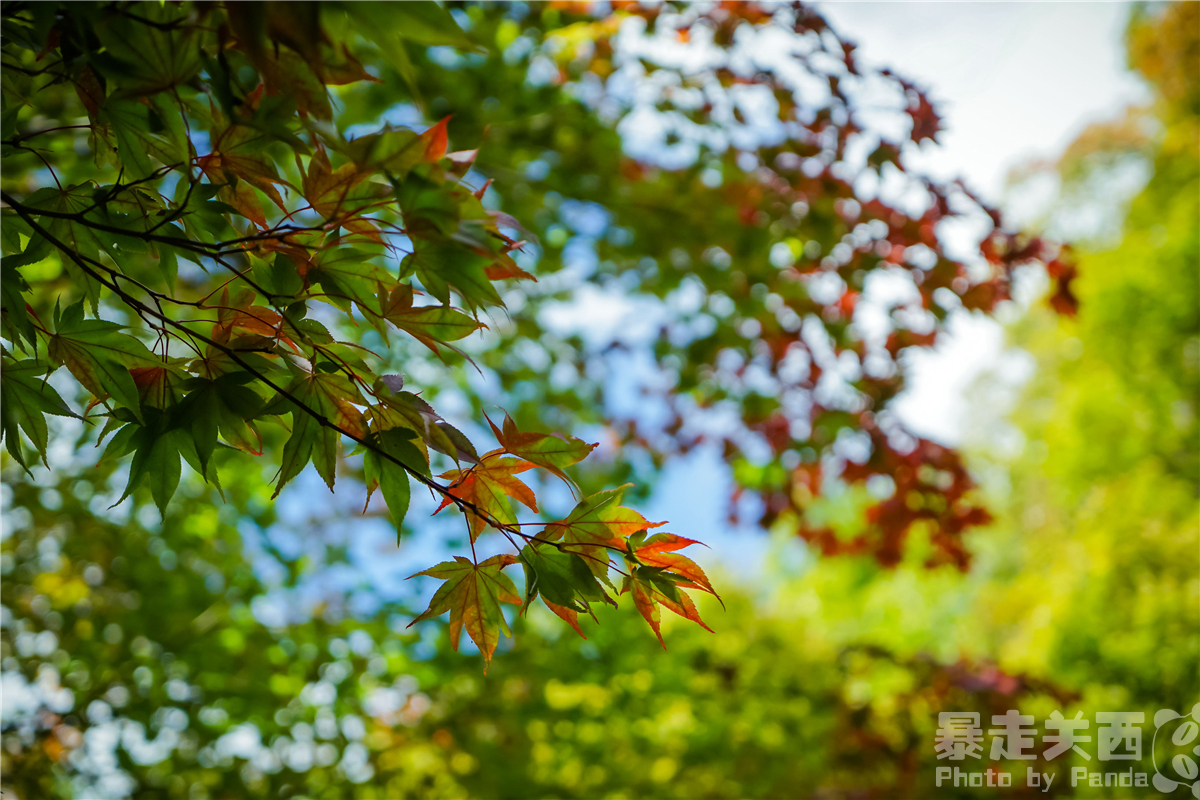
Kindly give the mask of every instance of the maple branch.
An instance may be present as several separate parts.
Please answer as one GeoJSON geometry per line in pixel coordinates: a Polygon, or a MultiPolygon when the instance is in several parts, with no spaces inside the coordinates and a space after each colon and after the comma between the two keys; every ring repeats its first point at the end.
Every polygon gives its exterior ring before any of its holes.
{"type": "MultiPolygon", "coordinates": [[[[112,198],[107,198],[80,212],[66,212],[31,207],[20,203],[6,192],[0,192],[0,198],[15,211],[21,209],[30,214],[71,221],[93,230],[175,246],[217,260],[217,256],[241,252],[242,248],[233,249],[236,245],[247,244],[276,239],[284,239],[290,235],[324,230],[326,226],[278,226],[250,236],[245,236],[210,244],[189,239],[151,233],[155,228],[145,231],[140,231],[114,226],[88,219],[84,215],[112,198]]],[[[145,178],[120,187],[121,190],[150,179],[145,178]]],[[[34,150],[17,145],[36,154],[34,150]]],[[[263,294],[273,294],[260,289],[263,294]]],[[[175,165],[166,169],[172,169],[180,165],[175,165]]]]}
{"type": "Polygon", "coordinates": [[[26,206],[18,202],[6,192],[0,192],[0,199],[15,211],[74,222],[94,230],[176,246],[196,252],[215,250],[221,250],[219,245],[210,245],[192,240],[175,237],[152,234],[109,225],[84,218],[81,212],[63,212],[26,206]]]}
{"type": "Polygon", "coordinates": [[[182,217],[186,210],[195,187],[200,183],[199,177],[193,177],[189,168],[189,184],[188,189],[182,202],[178,204],[177,208],[146,231],[147,234],[152,234],[161,227],[172,222],[182,217]]]}
{"type": "MultiPolygon", "coordinates": [[[[148,314],[164,324],[221,352],[260,381],[308,415],[319,424],[344,436],[404,470],[407,474],[449,500],[465,514],[469,512],[503,533],[513,533],[531,542],[536,538],[496,519],[484,509],[472,502],[454,495],[450,489],[407,465],[398,458],[373,444],[368,440],[342,428],[289,392],[240,357],[239,352],[189,328],[130,295],[118,285],[115,275],[111,281],[90,266],[91,260],[69,247],[34,220],[30,212],[39,213],[11,200],[7,193],[0,192],[0,196],[33,230],[70,257],[87,274],[109,289],[120,299],[143,318],[148,314]]],[[[565,552],[566,543],[538,540],[565,552]]],[[[112,269],[98,264],[106,272],[114,274],[112,269]]],[[[162,328],[146,321],[148,325],[158,331],[162,328]]]]}
{"type": "Polygon", "coordinates": [[[158,180],[182,165],[183,161],[172,165],[165,165],[154,170],[144,177],[122,185],[120,178],[123,174],[123,168],[117,181],[106,193],[102,200],[95,200],[91,206],[78,212],[72,212],[78,215],[80,224],[88,225],[85,215],[97,208],[103,206],[117,197],[117,195],[126,190],[142,184],[158,180]]]}
{"type": "Polygon", "coordinates": [[[113,10],[120,15],[160,31],[169,33],[179,29],[184,26],[185,20],[173,20],[169,22],[160,22],[154,21],[120,8],[114,6],[113,10]]]}
{"type": "MultiPolygon", "coordinates": [[[[240,251],[223,251],[224,243],[209,245],[191,240],[136,231],[100,223],[82,217],[96,205],[82,212],[62,212],[29,207],[17,201],[6,192],[0,192],[0,198],[7,206],[28,220],[30,214],[74,222],[94,230],[178,247],[211,259],[241,279],[257,292],[267,298],[283,296],[268,291],[249,278],[241,271],[224,261],[221,256],[240,251]]],[[[250,239],[238,239],[230,242],[248,241],[250,239]]],[[[267,238],[280,238],[275,236],[267,238]]]]}
{"type": "MultiPolygon", "coordinates": [[[[19,213],[23,211],[59,218],[65,218],[96,230],[114,231],[119,229],[87,220],[85,215],[99,206],[112,200],[119,192],[155,177],[160,173],[165,173],[181,165],[177,164],[157,170],[149,176],[127,184],[121,185],[119,180],[103,201],[97,201],[87,208],[78,212],[42,212],[19,203],[6,193],[0,193],[0,196],[8,206],[19,213]]],[[[136,285],[153,298],[157,305],[162,300],[181,305],[187,305],[199,308],[211,308],[205,304],[207,296],[199,301],[183,301],[151,289],[140,282],[95,260],[77,254],[97,267],[109,273],[114,279],[121,278],[136,285]]],[[[240,279],[260,294],[280,313],[281,309],[274,303],[274,298],[284,296],[269,292],[245,274],[250,270],[240,270],[223,260],[219,254],[202,253],[232,273],[233,277],[222,286],[240,279]]],[[[294,326],[291,326],[298,336],[294,337],[308,344],[313,348],[314,358],[319,353],[337,363],[341,371],[353,382],[367,388],[366,382],[353,372],[342,358],[312,341],[294,326]]],[[[141,238],[147,241],[155,239],[149,233],[170,220],[169,216],[149,231],[138,234],[131,231],[131,238],[141,238]]],[[[223,248],[232,243],[261,239],[262,235],[218,243],[214,246],[223,248]]],[[[277,227],[267,232],[270,238],[280,238],[279,233],[282,229],[277,227]]],[[[299,228],[295,226],[286,226],[290,232],[298,232],[314,228],[299,228]]],[[[199,180],[190,180],[188,193],[188,197],[199,180]]],[[[180,216],[186,205],[186,197],[184,202],[175,213],[180,216]]],[[[147,320],[147,324],[152,328],[159,330],[147,320]]]]}
{"type": "MultiPolygon", "coordinates": [[[[54,68],[64,63],[61,59],[60,60],[48,65],[40,70],[30,70],[17,65],[0,62],[0,66],[26,75],[32,77],[37,77],[49,72],[54,68]]],[[[61,73],[57,73],[54,77],[59,78],[67,77],[61,73]]]]}
{"type": "Polygon", "coordinates": [[[67,125],[61,126],[53,127],[14,136],[8,139],[0,140],[0,144],[12,145],[15,146],[20,142],[43,134],[65,130],[76,129],[91,129],[92,125],[67,125]]]}
{"type": "Polygon", "coordinates": [[[62,185],[52,167],[44,156],[34,148],[13,142],[12,146],[17,149],[26,151],[31,153],[41,160],[60,190],[62,189],[62,185]]]}

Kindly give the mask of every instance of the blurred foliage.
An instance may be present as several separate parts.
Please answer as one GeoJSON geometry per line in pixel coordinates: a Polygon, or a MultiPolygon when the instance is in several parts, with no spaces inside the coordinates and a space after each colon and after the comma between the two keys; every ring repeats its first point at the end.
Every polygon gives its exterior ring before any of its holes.
{"type": "MultiPolygon", "coordinates": [[[[997,521],[966,536],[974,558],[970,571],[925,567],[937,527],[917,521],[894,569],[884,569],[869,554],[793,559],[795,543],[786,516],[775,524],[777,552],[761,583],[700,606],[716,635],[666,619],[667,652],[629,615],[603,610],[599,626],[583,621],[584,642],[541,607],[513,621],[518,644],[481,677],[476,660],[449,652],[439,623],[406,629],[416,610],[391,602],[362,615],[319,608],[309,621],[267,625],[255,610],[265,597],[296,586],[311,567],[283,551],[267,553],[285,572],[281,583],[263,579],[264,530],[280,523],[267,478],[249,461],[224,464],[225,504],[190,473],[162,518],[145,496],[108,509],[122,494],[126,466],[94,462],[94,434],[73,420],[58,427],[53,471],[36,468],[32,478],[6,464],[2,572],[3,784],[22,798],[47,797],[731,797],[992,797],[997,789],[932,788],[938,711],[1023,712],[1043,721],[1052,712],[1145,711],[1144,742],[1157,708],[1189,709],[1200,695],[1200,575],[1197,438],[1200,361],[1199,265],[1200,169],[1196,151],[1196,4],[1179,3],[1133,20],[1130,61],[1157,87],[1152,179],[1130,204],[1119,247],[1082,252],[1075,285],[1081,312],[1070,320],[1034,307],[1010,330],[1037,366],[1014,408],[974,443],[969,456],[997,521]]],[[[1059,774],[1049,793],[1127,798],[1128,791],[1066,786],[1068,766],[1102,767],[1065,755],[1052,762],[999,762],[1022,785],[1025,766],[1059,774]]],[[[827,486],[820,511],[853,536],[871,496],[827,486]]],[[[1148,753],[1135,768],[1152,773],[1148,753]]]]}
{"type": "MultiPolygon", "coordinates": [[[[584,465],[585,481],[633,474],[644,488],[665,460],[700,445],[720,446],[740,492],[750,490],[761,502],[730,509],[766,526],[783,515],[826,552],[870,552],[883,563],[896,563],[917,519],[939,527],[928,561],[967,565],[961,534],[987,519],[957,453],[908,434],[889,406],[904,387],[908,348],[934,347],[949,312],[964,308],[989,313],[1008,299],[1013,269],[1042,260],[1058,264],[1056,247],[1002,227],[999,216],[959,184],[942,184],[907,169],[908,158],[941,131],[940,117],[922,88],[890,71],[868,69],[820,15],[802,4],[620,5],[607,16],[587,3],[468,5],[460,17],[478,42],[495,45],[485,56],[426,51],[419,92],[435,115],[452,112],[450,137],[481,142],[478,163],[506,209],[534,235],[538,284],[514,287],[522,313],[494,327],[498,345],[480,353],[519,425],[603,425],[609,460],[584,465]],[[879,500],[865,505],[854,534],[839,536],[810,516],[805,491],[822,489],[816,474],[862,486],[874,478],[922,496],[919,509],[879,500]],[[956,227],[974,230],[967,253],[946,246],[944,237],[956,227]],[[848,453],[868,455],[847,472],[848,453]]],[[[384,86],[369,86],[347,122],[396,111],[384,86]]],[[[1070,313],[1069,276],[1056,296],[1070,313]]],[[[491,399],[486,392],[467,398],[482,409],[491,399]]]]}

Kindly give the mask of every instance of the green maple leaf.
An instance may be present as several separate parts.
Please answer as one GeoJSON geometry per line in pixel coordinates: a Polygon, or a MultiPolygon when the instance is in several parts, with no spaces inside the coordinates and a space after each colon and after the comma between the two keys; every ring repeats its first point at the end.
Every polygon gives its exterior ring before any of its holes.
{"type": "MultiPolygon", "coordinates": [[[[526,609],[539,594],[547,607],[570,624],[583,637],[577,618],[580,612],[590,612],[591,602],[606,602],[616,606],[615,601],[606,594],[599,583],[590,558],[561,549],[539,539],[531,542],[521,550],[519,558],[525,571],[526,583],[526,609]]],[[[600,565],[607,574],[608,561],[605,555],[600,565]]]]}
{"type": "Polygon", "coordinates": [[[413,306],[414,292],[408,284],[401,283],[395,287],[382,304],[382,318],[416,338],[436,353],[438,344],[459,340],[486,326],[460,311],[446,306],[413,306]]]}
{"type": "Polygon", "coordinates": [[[307,277],[309,281],[319,285],[326,300],[348,313],[353,303],[358,305],[368,319],[379,320],[383,315],[380,297],[385,296],[388,289],[398,282],[384,270],[368,261],[372,256],[368,253],[349,248],[342,248],[319,256],[317,267],[309,270],[307,277]]]}
{"type": "Polygon", "coordinates": [[[244,372],[221,376],[215,380],[192,379],[187,384],[192,390],[180,405],[180,416],[190,420],[190,429],[201,466],[207,471],[210,458],[216,447],[218,433],[232,446],[255,455],[262,455],[261,436],[250,422],[264,406],[261,396],[243,384],[251,376],[244,372]]]}
{"type": "Polygon", "coordinates": [[[522,602],[512,581],[502,570],[518,560],[512,555],[505,554],[491,557],[478,564],[460,556],[414,575],[425,575],[447,581],[435,593],[428,608],[408,626],[450,611],[450,639],[452,647],[457,651],[462,631],[464,627],[483,655],[486,670],[499,640],[500,631],[511,637],[511,632],[501,610],[500,602],[505,602],[520,606],[522,602]]]}
{"type": "Polygon", "coordinates": [[[370,447],[364,449],[364,479],[368,487],[368,503],[376,485],[380,489],[397,529],[398,535],[409,504],[410,490],[408,470],[429,476],[428,456],[414,443],[416,432],[406,427],[393,427],[368,433],[367,441],[370,447]]]}
{"type": "MultiPolygon", "coordinates": [[[[7,256],[0,260],[0,302],[2,309],[5,334],[18,348],[24,351],[26,342],[32,347],[36,347],[36,330],[29,316],[25,299],[21,293],[30,291],[30,287],[16,267],[22,262],[22,255],[7,256]]],[[[39,260],[50,252],[50,246],[43,238],[39,237],[41,247],[31,240],[27,251],[40,250],[39,260]]],[[[6,218],[4,225],[9,224],[6,218]]]]}
{"type": "MultiPolygon", "coordinates": [[[[133,99],[113,99],[108,100],[104,108],[116,138],[118,156],[133,178],[144,178],[156,169],[151,161],[152,156],[165,164],[173,164],[186,161],[188,152],[174,136],[168,138],[152,132],[151,108],[133,99]]],[[[163,109],[163,113],[155,115],[157,119],[182,121],[178,110],[173,111],[160,99],[155,105],[163,109]]]]}
{"type": "Polygon", "coordinates": [[[115,16],[106,18],[103,23],[95,27],[95,32],[103,46],[103,50],[89,54],[89,62],[117,84],[120,97],[139,97],[154,94],[187,83],[201,68],[200,46],[202,38],[195,26],[188,24],[188,10],[181,6],[149,4],[138,12],[152,23],[115,16]]]}
{"type": "Polygon", "coordinates": [[[451,288],[457,293],[466,307],[471,310],[484,306],[502,306],[503,302],[487,274],[487,269],[494,259],[489,256],[481,255],[462,245],[452,241],[432,242],[417,238],[413,245],[414,249],[401,263],[401,276],[414,273],[426,290],[444,305],[449,305],[451,288]]]}
{"type": "Polygon", "coordinates": [[[402,178],[417,165],[423,162],[436,162],[444,155],[446,147],[446,129],[447,117],[420,134],[410,130],[387,130],[357,138],[343,145],[342,151],[361,167],[382,170],[402,178]]]}
{"type": "Polygon", "coordinates": [[[60,416],[76,416],[44,378],[52,367],[35,359],[13,360],[5,354],[0,361],[0,428],[6,440],[8,451],[20,465],[28,471],[17,430],[24,430],[45,462],[48,439],[48,429],[44,414],[60,416]]]}
{"type": "Polygon", "coordinates": [[[131,368],[161,366],[163,362],[139,340],[121,332],[123,325],[96,319],[84,319],[82,300],[56,316],[55,332],[49,336],[47,352],[54,364],[65,366],[84,387],[98,398],[109,397],[140,417],[140,399],[137,386],[130,372],[131,368]]]}
{"type": "MultiPolygon", "coordinates": [[[[282,396],[276,401],[284,408],[292,411],[292,432],[283,449],[280,475],[273,497],[312,460],[319,473],[332,490],[335,481],[339,436],[338,430],[324,425],[312,415],[282,396]]],[[[316,371],[312,373],[304,373],[288,387],[287,393],[332,423],[338,429],[361,437],[367,433],[362,415],[352,403],[366,405],[355,385],[342,374],[316,371]]],[[[280,413],[273,402],[265,413],[280,413]]]]}
{"type": "MultiPolygon", "coordinates": [[[[40,222],[50,236],[70,250],[60,250],[62,263],[75,283],[83,289],[94,313],[98,310],[101,284],[81,268],[74,258],[96,261],[106,249],[94,230],[80,221],[56,217],[50,218],[43,217],[40,222]]],[[[85,184],[64,189],[49,187],[38,190],[27,198],[26,204],[32,208],[43,209],[64,214],[78,214],[88,210],[94,203],[92,196],[94,188],[85,184]]]]}
{"type": "Polygon", "coordinates": [[[479,463],[479,458],[474,447],[466,436],[441,418],[425,401],[410,392],[391,389],[383,379],[378,379],[373,387],[380,404],[371,407],[368,412],[380,430],[401,426],[415,431],[423,446],[430,447],[449,456],[457,462],[479,463]]]}

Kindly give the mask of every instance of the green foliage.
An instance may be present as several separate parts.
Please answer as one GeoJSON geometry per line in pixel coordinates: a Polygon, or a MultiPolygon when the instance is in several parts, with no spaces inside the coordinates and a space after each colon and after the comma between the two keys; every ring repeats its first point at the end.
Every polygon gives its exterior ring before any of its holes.
{"type": "MultiPolygon", "coordinates": [[[[722,351],[773,359],[770,295],[805,304],[846,354],[853,326],[767,268],[770,247],[792,237],[829,247],[854,229],[812,183],[803,220],[729,159],[704,156],[725,182],[714,191],[693,171],[631,165],[609,125],[557,87],[526,82],[530,58],[560,55],[563,73],[604,73],[611,23],[544,6],[518,23],[500,6],[468,7],[466,35],[437,5],[414,6],[405,27],[381,11],[400,5],[241,5],[227,20],[238,45],[217,48],[179,36],[208,7],[6,5],[2,188],[29,217],[4,211],[2,421],[6,444],[0,630],[5,696],[0,770],[19,797],[763,797],[872,794],[915,798],[931,791],[936,711],[1031,712],[1187,708],[1197,697],[1196,402],[1200,365],[1196,294],[1196,116],[1163,49],[1145,73],[1165,76],[1155,178],[1133,205],[1119,249],[1080,255],[1078,279],[1055,284],[1082,303],[1074,320],[1034,310],[1012,330],[1039,368],[1013,415],[1023,448],[972,452],[996,523],[981,531],[966,469],[953,453],[924,443],[906,454],[879,445],[839,493],[828,456],[841,431],[875,433],[862,413],[817,407],[809,439],[790,439],[797,412],[716,365],[722,351]],[[680,551],[692,544],[631,509],[633,459],[580,461],[593,447],[577,437],[531,432],[604,419],[596,368],[609,356],[544,331],[535,303],[560,298],[565,198],[601,203],[629,235],[598,240],[598,281],[638,274],[637,293],[666,297],[692,278],[703,283],[716,326],[711,335],[661,339],[657,357],[679,377],[679,397],[732,404],[778,449],[764,465],[730,449],[742,485],[762,490],[783,537],[798,529],[830,554],[788,569],[791,541],[779,540],[775,567],[751,589],[723,588],[720,607],[708,575],[680,551]],[[323,530],[348,531],[344,492],[304,520],[306,550],[285,547],[287,499],[310,461],[327,480],[379,490],[397,530],[418,485],[446,467],[444,500],[464,510],[471,539],[499,521],[516,555],[450,560],[423,572],[443,581],[425,612],[385,596],[363,609],[350,601],[382,587],[328,588],[347,555],[323,530]],[[462,194],[456,159],[408,162],[445,136],[483,145],[478,169],[495,178],[507,209],[546,244],[537,266],[479,252],[478,208],[462,194]],[[428,403],[472,387],[454,341],[498,382],[514,413],[491,430],[500,448],[482,454],[428,403]],[[345,129],[384,113],[407,90],[449,124],[345,140],[345,129]],[[373,240],[410,219],[436,243],[407,265],[373,240]],[[191,130],[209,130],[212,154],[128,188],[143,156],[156,176],[173,152],[194,156],[191,130]],[[520,641],[481,676],[478,659],[451,652],[463,629],[488,659],[510,629],[520,641]],[[475,315],[494,298],[470,288],[511,280],[528,268],[540,281],[500,285],[513,317],[475,315]],[[622,586],[671,649],[664,654],[633,615],[605,607],[622,586]],[[534,470],[579,482],[582,490],[564,505],[543,492],[534,470]],[[530,531],[512,503],[573,510],[530,531]],[[892,475],[903,509],[861,487],[871,475],[892,475]],[[515,167],[553,153],[561,159],[542,181],[515,167]],[[970,546],[973,568],[930,567],[970,546]],[[518,37],[566,43],[522,57],[518,37]],[[282,220],[310,194],[327,209],[282,220]],[[450,366],[428,378],[431,342],[450,366]],[[460,308],[414,301],[436,288],[460,308]],[[737,326],[760,318],[765,336],[747,340],[737,326]],[[559,365],[574,369],[572,383],[546,379],[559,365]],[[458,340],[464,318],[489,326],[458,340]],[[36,71],[79,68],[74,82],[36,71]],[[715,636],[660,610],[713,625],[715,636]],[[164,103],[189,125],[180,139],[164,103]],[[363,464],[336,452],[349,439],[363,464]],[[784,453],[813,451],[794,469],[784,453]],[[145,53],[119,42],[141,34],[145,53]],[[54,29],[60,44],[37,60],[54,29]],[[735,310],[718,317],[720,292],[735,310]]],[[[664,457],[677,445],[616,421],[622,452],[664,457]]],[[[741,26],[771,23],[748,5],[712,25],[719,43],[741,26]]],[[[1159,24],[1172,35],[1137,41],[1176,41],[1196,6],[1178,3],[1159,24]]],[[[899,374],[855,383],[881,407],[900,385],[899,374]]],[[[934,339],[897,325],[891,355],[934,339]]],[[[827,274],[864,269],[875,239],[827,274]]],[[[483,419],[485,397],[469,390],[466,404],[483,419]]],[[[926,281],[954,281],[954,267],[936,267],[926,281]]],[[[907,241],[908,218],[886,235],[907,241]]]]}
{"type": "Polygon", "coordinates": [[[1144,37],[1181,48],[1165,62],[1135,57],[1133,65],[1154,81],[1158,96],[1154,112],[1164,124],[1153,161],[1153,178],[1130,206],[1119,246],[1083,256],[1078,287],[1082,311],[1076,322],[1055,322],[1034,314],[1017,329],[1017,342],[1038,357],[1038,370],[1016,419],[1030,443],[1011,468],[1019,502],[1010,515],[1027,532],[1026,554],[1007,594],[991,597],[1019,617],[1038,608],[1047,621],[1046,632],[1006,643],[1015,664],[1053,673],[1099,696],[1105,690],[1148,705],[1187,706],[1198,691],[1195,665],[1200,656],[1200,594],[1194,577],[1200,573],[1196,500],[1200,493],[1200,453],[1196,448],[1200,407],[1200,272],[1196,267],[1200,243],[1200,159],[1193,148],[1178,148],[1178,142],[1196,130],[1200,109],[1189,105],[1174,73],[1196,60],[1196,9],[1181,5],[1131,25],[1131,41],[1145,43],[1144,37]]]}

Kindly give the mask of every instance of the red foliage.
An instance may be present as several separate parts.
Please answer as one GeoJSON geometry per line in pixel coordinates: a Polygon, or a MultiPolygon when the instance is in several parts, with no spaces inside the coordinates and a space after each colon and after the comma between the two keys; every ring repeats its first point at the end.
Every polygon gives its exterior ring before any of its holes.
{"type": "MultiPolygon", "coordinates": [[[[784,140],[745,149],[749,162],[728,151],[720,187],[709,193],[693,179],[695,218],[670,231],[673,241],[716,245],[735,258],[736,271],[698,278],[737,302],[738,319],[757,322],[762,332],[753,340],[717,333],[708,345],[688,348],[689,368],[714,374],[720,354],[734,351],[741,364],[718,390],[697,379],[687,396],[703,407],[733,397],[757,396],[741,406],[745,429],[763,437],[775,460],[769,468],[738,473],[764,500],[763,524],[796,505],[801,488],[816,493],[811,466],[786,470],[784,455],[810,449],[820,462],[840,463],[832,448],[842,428],[867,434],[871,453],[864,464],[849,463],[838,477],[852,484],[887,475],[895,486],[894,494],[868,510],[866,532],[846,542],[829,530],[801,525],[800,534],[828,553],[867,552],[886,565],[898,564],[913,525],[928,524],[934,551],[929,563],[969,564],[962,532],[991,520],[987,511],[968,500],[973,484],[957,452],[906,434],[890,437],[875,424],[904,386],[904,349],[935,347],[954,308],[990,314],[1011,297],[1015,270],[1025,264],[1044,263],[1056,289],[1048,302],[1061,314],[1074,314],[1079,304],[1071,288],[1077,272],[1064,248],[1004,227],[1001,214],[959,182],[941,183],[909,169],[906,156],[927,142],[936,143],[944,122],[925,88],[888,70],[870,71],[856,63],[854,45],[842,39],[816,11],[801,3],[780,6],[747,2],[721,2],[711,6],[621,4],[621,11],[646,17],[649,28],[671,17],[676,40],[691,41],[692,29],[708,31],[727,55],[712,66],[723,101],[708,93],[704,105],[677,108],[698,125],[727,130],[730,110],[740,126],[735,93],[748,86],[765,87],[778,101],[778,118],[788,131],[784,140]],[[829,86],[829,100],[808,99],[770,64],[732,56],[759,28],[788,25],[806,45],[793,52],[794,65],[829,86]],[[867,341],[857,319],[864,302],[866,276],[875,271],[910,277],[918,299],[901,315],[891,314],[884,341],[867,341]],[[891,85],[908,128],[906,141],[887,141],[860,114],[856,92],[867,75],[891,85]],[[992,223],[973,255],[962,259],[944,249],[940,232],[946,223],[983,216],[992,223]],[[744,383],[750,363],[766,368],[777,382],[780,398],[764,398],[744,383]],[[908,182],[907,199],[864,187],[894,178],[897,172],[908,182]],[[816,344],[795,320],[819,323],[827,340],[816,344]],[[775,265],[773,246],[786,241],[794,257],[787,265],[775,265]],[[848,389],[839,399],[825,399],[822,390],[839,381],[848,389]],[[855,377],[846,377],[849,361],[859,366],[855,377]],[[805,364],[801,375],[792,365],[798,355],[805,364]],[[782,402],[782,396],[807,398],[806,402],[782,402]]],[[[670,184],[660,165],[624,160],[621,175],[642,186],[670,184]]],[[[725,457],[736,462],[744,451],[746,430],[724,438],[725,457]]],[[[683,404],[675,403],[677,418],[665,432],[682,431],[683,404]]],[[[648,70],[673,68],[641,59],[648,70]]],[[[687,450],[697,439],[668,445],[687,450]]]]}

